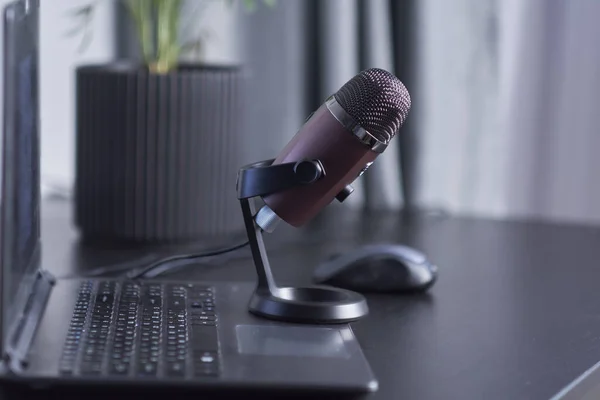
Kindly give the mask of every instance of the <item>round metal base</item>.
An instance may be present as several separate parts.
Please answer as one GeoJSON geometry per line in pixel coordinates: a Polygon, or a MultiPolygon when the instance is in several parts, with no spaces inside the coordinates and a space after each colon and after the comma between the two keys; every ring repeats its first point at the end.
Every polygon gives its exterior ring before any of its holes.
{"type": "Polygon", "coordinates": [[[366,300],[361,294],[344,289],[320,286],[295,288],[291,287],[278,288],[272,293],[268,291],[256,291],[251,298],[249,305],[250,312],[266,318],[290,322],[324,324],[346,323],[360,319],[368,314],[368,306],[366,300]]]}

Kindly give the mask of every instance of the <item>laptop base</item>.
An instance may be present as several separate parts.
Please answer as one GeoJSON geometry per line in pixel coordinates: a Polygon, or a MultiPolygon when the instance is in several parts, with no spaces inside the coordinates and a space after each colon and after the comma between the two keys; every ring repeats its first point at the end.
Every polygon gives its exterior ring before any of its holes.
{"type": "MultiPolygon", "coordinates": [[[[131,285],[130,281],[56,280],[28,354],[26,367],[12,371],[3,378],[39,386],[90,385],[158,388],[177,387],[195,388],[207,390],[298,391],[318,393],[367,393],[377,390],[377,382],[349,325],[314,325],[286,323],[259,318],[248,312],[248,302],[255,288],[254,284],[245,282],[210,283],[202,282],[197,285],[213,287],[215,309],[218,316],[218,354],[210,355],[219,359],[219,372],[210,374],[195,374],[192,366],[195,359],[191,353],[186,358],[187,372],[177,375],[169,374],[167,349],[162,349],[150,375],[141,368],[130,366],[125,374],[111,373],[110,362],[115,354],[109,344],[102,348],[101,371],[96,374],[78,372],[65,374],[62,370],[66,340],[73,325],[73,312],[77,305],[82,285],[91,282],[95,285],[131,285]]],[[[192,285],[188,282],[144,281],[139,285],[164,285],[170,287],[192,285]]],[[[162,327],[166,336],[171,326],[162,327]]],[[[137,326],[137,333],[142,332],[142,326],[137,326]]],[[[136,358],[142,357],[143,353],[137,353],[136,358]]],[[[79,360],[87,355],[80,354],[79,360]]]]}

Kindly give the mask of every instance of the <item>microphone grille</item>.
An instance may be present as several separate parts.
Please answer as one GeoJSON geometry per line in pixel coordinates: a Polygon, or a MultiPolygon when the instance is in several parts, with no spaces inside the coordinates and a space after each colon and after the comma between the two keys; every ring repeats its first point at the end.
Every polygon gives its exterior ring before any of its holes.
{"type": "Polygon", "coordinates": [[[396,76],[385,70],[377,68],[371,68],[361,72],[344,84],[334,96],[336,100],[347,113],[354,118],[356,122],[376,138],[384,143],[388,143],[400,129],[406,119],[411,107],[411,100],[409,92],[404,85],[396,76]]]}

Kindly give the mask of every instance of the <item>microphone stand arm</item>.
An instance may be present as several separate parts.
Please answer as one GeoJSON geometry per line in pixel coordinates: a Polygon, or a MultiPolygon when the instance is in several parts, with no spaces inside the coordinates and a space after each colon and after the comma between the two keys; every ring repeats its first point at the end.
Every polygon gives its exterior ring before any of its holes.
{"type": "MultiPolygon", "coordinates": [[[[366,301],[362,295],[347,290],[330,287],[281,288],[276,285],[264,243],[261,227],[257,224],[255,218],[257,213],[256,204],[252,199],[303,185],[309,185],[321,179],[326,173],[321,162],[317,160],[306,160],[295,163],[286,163],[273,165],[274,160],[270,159],[245,166],[238,171],[237,186],[237,195],[240,202],[246,230],[258,278],[257,286],[249,304],[249,311],[259,316],[272,319],[303,323],[343,323],[359,319],[368,313],[366,301]]],[[[337,197],[340,202],[351,192],[351,187],[346,189],[346,195],[337,197]]]]}
{"type": "Polygon", "coordinates": [[[251,201],[253,198],[287,190],[299,185],[308,184],[321,178],[325,174],[321,162],[316,160],[296,163],[287,163],[272,165],[274,158],[242,167],[238,173],[237,186],[238,198],[240,202],[246,230],[248,236],[253,259],[258,277],[257,291],[262,292],[276,293],[278,289],[274,281],[262,234],[262,229],[254,222],[257,211],[255,202],[251,201]],[[301,171],[307,171],[302,176],[301,171]],[[311,171],[313,179],[306,179],[311,177],[311,171]]]}

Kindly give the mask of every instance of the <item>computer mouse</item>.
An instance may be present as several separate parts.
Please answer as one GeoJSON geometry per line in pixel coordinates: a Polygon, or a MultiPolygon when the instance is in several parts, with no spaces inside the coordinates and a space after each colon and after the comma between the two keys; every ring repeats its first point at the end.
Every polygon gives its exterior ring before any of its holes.
{"type": "Polygon", "coordinates": [[[425,291],[435,283],[438,275],[438,267],[430,262],[424,254],[413,248],[406,246],[394,244],[375,244],[362,246],[350,251],[332,257],[320,264],[314,272],[313,278],[315,282],[347,289],[359,292],[402,292],[425,291]]]}

